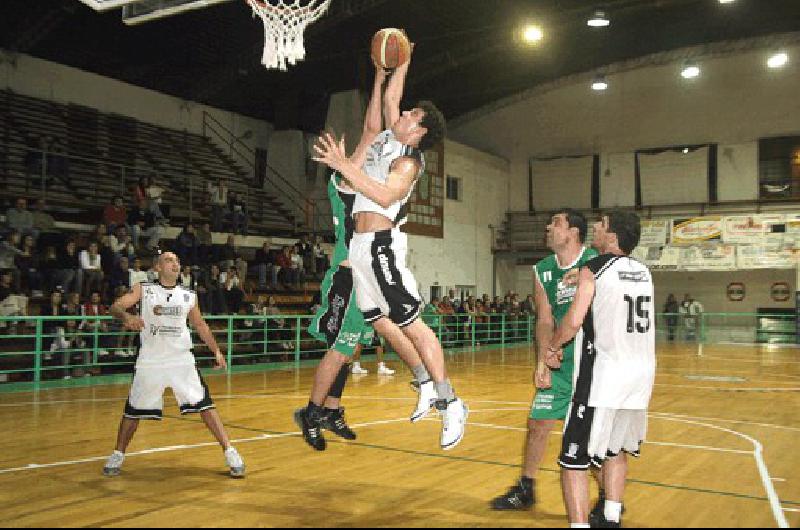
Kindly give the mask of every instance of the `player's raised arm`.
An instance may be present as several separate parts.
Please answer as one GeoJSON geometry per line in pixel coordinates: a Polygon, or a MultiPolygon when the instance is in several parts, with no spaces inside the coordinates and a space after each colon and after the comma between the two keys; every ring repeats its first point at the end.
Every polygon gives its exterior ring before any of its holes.
{"type": "Polygon", "coordinates": [[[353,163],[346,155],[344,138],[338,141],[331,135],[327,133],[320,137],[314,148],[318,155],[313,160],[324,163],[341,174],[350,184],[353,188],[382,207],[387,208],[407,195],[409,189],[418,176],[420,168],[418,162],[411,158],[405,157],[397,159],[393,165],[392,170],[385,184],[375,181],[365,174],[361,168],[353,163]]]}
{"type": "Polygon", "coordinates": [[[215,368],[224,370],[227,369],[227,362],[220,349],[209,326],[204,319],[196,303],[190,311],[188,318],[191,325],[197,332],[201,339],[212,352],[215,356],[216,365],[215,368]]]}
{"type": "MultiPolygon", "coordinates": [[[[409,60],[395,68],[389,80],[387,88],[383,98],[384,116],[387,127],[392,127],[400,117],[400,105],[402,101],[406,79],[411,61],[411,56],[409,60]]],[[[411,47],[411,55],[413,55],[413,50],[414,46],[412,42],[411,47]]]]}
{"type": "Polygon", "coordinates": [[[547,349],[548,363],[551,367],[561,363],[561,347],[574,338],[582,325],[594,298],[595,290],[595,277],[589,267],[583,267],[580,272],[578,287],[574,300],[568,311],[552,338],[547,349]]]}
{"type": "Polygon", "coordinates": [[[376,73],[371,97],[366,112],[362,134],[360,141],[350,159],[356,167],[361,167],[364,165],[368,148],[375,138],[381,131],[383,127],[383,119],[381,111],[383,85],[387,76],[386,70],[376,64],[376,73]]]}
{"type": "Polygon", "coordinates": [[[117,299],[111,307],[109,311],[112,316],[117,319],[122,321],[125,328],[131,331],[141,331],[144,327],[144,322],[142,318],[128,313],[129,309],[137,304],[141,301],[142,293],[142,288],[140,283],[136,283],[133,287],[131,291],[117,299]]]}

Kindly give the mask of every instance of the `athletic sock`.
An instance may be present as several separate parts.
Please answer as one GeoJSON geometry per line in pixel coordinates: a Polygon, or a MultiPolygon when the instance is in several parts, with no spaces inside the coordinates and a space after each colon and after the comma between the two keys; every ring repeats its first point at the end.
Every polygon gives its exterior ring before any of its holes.
{"type": "Polygon", "coordinates": [[[419,383],[423,383],[431,379],[429,374],[424,364],[421,364],[411,369],[414,376],[415,381],[419,383]]]}
{"type": "Polygon", "coordinates": [[[570,526],[570,528],[591,528],[589,524],[590,523],[571,523],[570,526]]]}
{"type": "Polygon", "coordinates": [[[620,522],[621,513],[622,507],[622,503],[608,500],[606,500],[604,506],[604,513],[605,519],[611,522],[618,523],[620,522]]]}
{"type": "Polygon", "coordinates": [[[435,386],[438,398],[447,402],[448,403],[452,402],[456,398],[454,390],[449,379],[447,379],[444,381],[435,383],[435,386]]]}

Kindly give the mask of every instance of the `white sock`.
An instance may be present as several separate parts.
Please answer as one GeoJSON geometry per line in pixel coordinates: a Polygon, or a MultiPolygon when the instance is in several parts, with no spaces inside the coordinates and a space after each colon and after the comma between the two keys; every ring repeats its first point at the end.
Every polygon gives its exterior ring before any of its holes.
{"type": "Polygon", "coordinates": [[[590,525],[587,523],[571,523],[570,526],[570,528],[590,528],[590,525]]]}
{"type": "Polygon", "coordinates": [[[620,521],[622,507],[622,503],[608,500],[606,500],[604,506],[604,515],[607,521],[618,523],[620,521]]]}
{"type": "Polygon", "coordinates": [[[114,450],[113,453],[114,454],[124,456],[124,453],[118,450],[114,450]]]}

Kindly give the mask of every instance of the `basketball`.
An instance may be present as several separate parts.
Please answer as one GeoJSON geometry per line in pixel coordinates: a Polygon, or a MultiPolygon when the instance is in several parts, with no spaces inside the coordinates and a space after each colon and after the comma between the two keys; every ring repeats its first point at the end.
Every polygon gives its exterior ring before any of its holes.
{"type": "Polygon", "coordinates": [[[403,30],[392,28],[385,28],[377,32],[373,38],[371,48],[371,54],[375,63],[387,69],[393,69],[409,61],[411,52],[411,43],[403,30]]]}

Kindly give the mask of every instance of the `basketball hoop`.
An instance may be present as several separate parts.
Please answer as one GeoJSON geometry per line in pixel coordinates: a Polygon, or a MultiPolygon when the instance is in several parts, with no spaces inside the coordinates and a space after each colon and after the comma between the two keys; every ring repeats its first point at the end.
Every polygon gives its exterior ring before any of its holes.
{"type": "Polygon", "coordinates": [[[305,58],[305,52],[303,36],[307,26],[320,18],[327,10],[332,0],[308,0],[305,6],[300,4],[305,0],[246,0],[255,14],[262,19],[265,31],[265,44],[262,63],[267,69],[278,69],[286,71],[289,65],[294,65],[305,58]]]}

